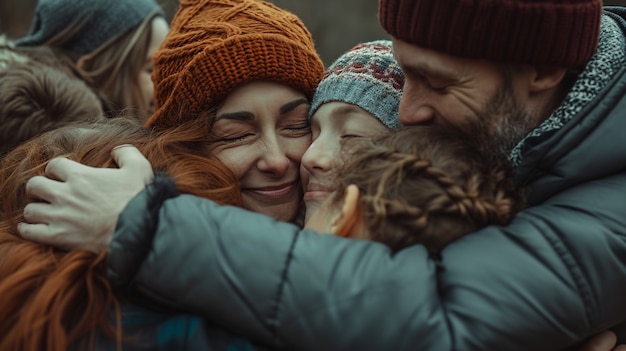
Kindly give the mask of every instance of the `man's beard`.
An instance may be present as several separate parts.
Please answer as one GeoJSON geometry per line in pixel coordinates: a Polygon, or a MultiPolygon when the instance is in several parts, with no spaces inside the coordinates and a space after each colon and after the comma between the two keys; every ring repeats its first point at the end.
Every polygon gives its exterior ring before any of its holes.
{"type": "Polygon", "coordinates": [[[494,96],[488,101],[482,114],[467,124],[465,130],[477,144],[481,151],[496,158],[504,157],[508,158],[511,151],[524,137],[536,127],[536,120],[515,98],[512,87],[509,80],[505,78],[502,86],[494,96]]]}

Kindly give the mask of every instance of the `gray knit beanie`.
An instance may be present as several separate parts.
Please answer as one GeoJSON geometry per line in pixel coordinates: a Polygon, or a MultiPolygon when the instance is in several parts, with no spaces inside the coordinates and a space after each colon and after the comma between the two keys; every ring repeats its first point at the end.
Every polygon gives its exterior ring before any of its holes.
{"type": "Polygon", "coordinates": [[[60,47],[75,60],[84,55],[92,52],[113,38],[124,34],[136,27],[150,14],[155,13],[164,16],[162,8],[153,0],[39,0],[35,10],[32,24],[27,36],[16,40],[16,46],[33,46],[42,45],[65,29],[69,24],[78,20],[83,21],[83,28],[77,31],[73,38],[64,43],[60,47]]]}
{"type": "Polygon", "coordinates": [[[378,40],[357,45],[334,61],[327,70],[324,77],[318,86],[312,101],[309,117],[310,119],[320,106],[326,103],[335,101],[348,103],[360,107],[374,116],[390,129],[394,130],[401,127],[398,115],[398,111],[404,83],[404,76],[393,56],[391,40],[378,40]]]}

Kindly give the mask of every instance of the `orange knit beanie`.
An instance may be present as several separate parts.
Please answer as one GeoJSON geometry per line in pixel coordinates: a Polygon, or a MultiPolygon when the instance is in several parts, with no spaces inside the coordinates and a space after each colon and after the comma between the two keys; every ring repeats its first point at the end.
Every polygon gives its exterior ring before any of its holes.
{"type": "Polygon", "coordinates": [[[270,3],[260,0],[181,0],[179,9],[172,21],[170,32],[158,51],[154,54],[154,71],[152,77],[154,83],[156,111],[147,122],[148,127],[172,127],[189,118],[194,118],[220,102],[238,86],[254,81],[270,81],[286,85],[302,92],[310,99],[314,93],[316,86],[324,73],[324,66],[315,49],[311,35],[297,16],[270,3]]]}

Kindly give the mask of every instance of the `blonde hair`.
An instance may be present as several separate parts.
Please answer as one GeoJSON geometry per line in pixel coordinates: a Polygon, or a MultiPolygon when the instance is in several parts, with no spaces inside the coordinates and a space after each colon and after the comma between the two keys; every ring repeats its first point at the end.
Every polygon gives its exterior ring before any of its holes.
{"type": "MultiPolygon", "coordinates": [[[[77,69],[84,80],[100,95],[103,102],[105,112],[111,116],[123,116],[136,118],[142,122],[147,118],[150,105],[150,101],[146,101],[141,92],[138,77],[144,66],[152,33],[151,32],[151,21],[160,16],[157,10],[148,15],[135,29],[121,35],[112,38],[93,52],[84,56],[81,60],[81,65],[77,69]]],[[[74,25],[70,25],[66,29],[47,41],[46,45],[53,47],[61,47],[64,42],[75,36],[75,31],[84,29],[82,23],[78,20],[74,25]]],[[[68,57],[76,63],[77,58],[68,57]]]]}

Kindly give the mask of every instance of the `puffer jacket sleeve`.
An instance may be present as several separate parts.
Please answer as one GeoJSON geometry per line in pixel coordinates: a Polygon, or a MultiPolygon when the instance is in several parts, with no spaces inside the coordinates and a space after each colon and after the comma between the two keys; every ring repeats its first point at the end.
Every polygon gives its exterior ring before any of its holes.
{"type": "Polygon", "coordinates": [[[109,255],[142,264],[129,272],[113,274],[130,279],[116,281],[144,298],[159,304],[202,315],[220,325],[271,347],[308,350],[554,350],[575,344],[585,337],[626,320],[626,232],[626,195],[626,175],[619,174],[574,187],[520,213],[510,226],[490,227],[457,240],[446,248],[440,257],[432,257],[420,246],[410,247],[394,255],[384,245],[313,233],[260,215],[185,195],[165,200],[159,212],[155,232],[146,227],[145,202],[136,198],[123,213],[109,255]],[[131,242],[151,242],[150,250],[140,259],[129,259],[141,251],[118,244],[142,236],[150,238],[131,242]]]}

